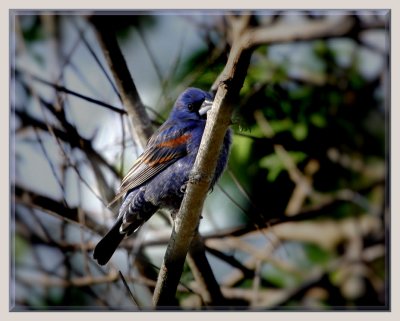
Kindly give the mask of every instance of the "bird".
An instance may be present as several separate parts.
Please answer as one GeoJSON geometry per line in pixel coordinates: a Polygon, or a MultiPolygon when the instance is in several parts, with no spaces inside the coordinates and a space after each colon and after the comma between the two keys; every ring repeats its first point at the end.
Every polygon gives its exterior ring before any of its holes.
{"type": "MultiPolygon", "coordinates": [[[[99,265],[104,265],[109,261],[123,239],[136,231],[159,209],[166,209],[170,211],[172,216],[176,215],[180,207],[185,191],[189,176],[195,161],[206,124],[207,112],[211,109],[213,101],[213,94],[197,88],[190,87],[179,95],[168,118],[149,139],[143,152],[137,159],[122,180],[120,187],[110,205],[123,198],[115,223],[101,240],[97,244],[92,255],[99,265]]],[[[210,184],[210,191],[225,169],[228,160],[232,137],[231,129],[229,127],[224,137],[223,144],[218,158],[215,172],[210,184]]]]}

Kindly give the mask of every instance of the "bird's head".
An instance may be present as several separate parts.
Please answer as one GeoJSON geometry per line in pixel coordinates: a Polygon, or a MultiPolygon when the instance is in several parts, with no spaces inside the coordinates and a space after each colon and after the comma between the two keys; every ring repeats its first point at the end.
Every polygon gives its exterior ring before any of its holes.
{"type": "Polygon", "coordinates": [[[211,94],[205,91],[195,88],[188,88],[180,95],[175,103],[173,110],[170,117],[184,119],[189,119],[198,120],[206,118],[207,113],[212,107],[213,98],[211,94]]]}

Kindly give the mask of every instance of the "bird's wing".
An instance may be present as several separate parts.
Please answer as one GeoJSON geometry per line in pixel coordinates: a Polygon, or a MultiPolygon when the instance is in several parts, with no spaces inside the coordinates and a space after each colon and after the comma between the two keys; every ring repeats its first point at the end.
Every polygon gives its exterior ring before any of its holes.
{"type": "Polygon", "coordinates": [[[186,128],[175,126],[173,124],[165,123],[150,139],[144,152],[135,162],[122,181],[119,191],[109,205],[109,206],[125,195],[128,191],[141,185],[183,156],[187,153],[186,149],[187,143],[191,136],[190,132],[188,132],[186,128]]]}

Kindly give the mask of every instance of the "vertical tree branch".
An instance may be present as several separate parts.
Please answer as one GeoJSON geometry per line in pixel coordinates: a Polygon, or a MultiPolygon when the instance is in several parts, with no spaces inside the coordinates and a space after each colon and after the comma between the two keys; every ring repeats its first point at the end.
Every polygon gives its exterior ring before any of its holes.
{"type": "Polygon", "coordinates": [[[238,94],[243,84],[250,60],[251,50],[240,41],[241,35],[248,26],[235,19],[232,23],[241,28],[233,28],[233,44],[225,67],[221,76],[213,106],[209,114],[199,150],[188,184],[185,196],[175,222],[173,230],[160,271],[153,299],[154,305],[159,307],[172,305],[178,283],[183,269],[183,265],[192,240],[196,233],[204,201],[210,185],[224,138],[226,132],[230,124],[233,107],[231,102],[238,94]]]}
{"type": "Polygon", "coordinates": [[[143,148],[145,146],[153,131],[151,126],[151,122],[140,98],[124,58],[117,41],[115,33],[109,22],[108,17],[95,15],[90,17],[90,21],[94,25],[99,42],[103,50],[105,57],[114,77],[114,80],[121,95],[122,101],[127,111],[131,126],[131,130],[134,138],[136,138],[143,148]]]}
{"type": "Polygon", "coordinates": [[[196,281],[199,285],[202,298],[203,302],[207,305],[218,306],[220,307],[225,305],[226,302],[219,285],[214,275],[210,265],[207,259],[205,249],[204,243],[200,236],[198,232],[194,235],[189,251],[188,262],[196,281]]]}

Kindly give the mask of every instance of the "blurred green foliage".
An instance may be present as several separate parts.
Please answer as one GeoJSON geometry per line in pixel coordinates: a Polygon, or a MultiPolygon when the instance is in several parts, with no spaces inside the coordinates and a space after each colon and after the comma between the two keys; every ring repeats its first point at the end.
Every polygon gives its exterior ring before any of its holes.
{"type": "MultiPolygon", "coordinates": [[[[282,213],[293,186],[280,159],[273,153],[273,143],[281,144],[285,147],[297,165],[301,170],[312,159],[318,160],[320,168],[314,177],[314,185],[317,190],[325,192],[332,192],[341,188],[360,189],[374,181],[366,177],[364,169],[374,160],[379,159],[381,166],[385,161],[385,113],[382,107],[384,103],[375,93],[381,87],[380,76],[372,80],[365,80],[357,66],[359,58],[355,55],[350,66],[340,66],[335,59],[335,49],[327,45],[325,41],[316,41],[310,43],[316,65],[323,65],[324,72],[321,76],[324,81],[320,84],[312,84],[306,80],[300,80],[290,76],[291,65],[286,63],[278,64],[270,60],[266,48],[261,47],[253,54],[258,58],[252,60],[240,98],[237,103],[239,126],[235,126],[236,133],[230,161],[231,167],[244,186],[253,186],[252,194],[257,204],[262,205],[268,198],[268,217],[273,213],[282,213]],[[274,132],[273,140],[263,137],[253,115],[256,110],[261,110],[274,132]],[[345,166],[329,157],[331,151],[335,151],[340,155],[356,162],[360,160],[362,164],[360,169],[352,170],[351,165],[345,166]],[[245,128],[244,133],[254,137],[253,139],[239,136],[245,128]]],[[[216,63],[202,74],[192,85],[204,88],[210,87],[222,68],[221,63],[216,63]]],[[[203,53],[196,53],[187,63],[193,67],[200,63],[203,53]]]]}
{"type": "MultiPolygon", "coordinates": [[[[295,186],[282,159],[274,152],[274,145],[282,145],[292,161],[301,172],[307,172],[306,167],[312,160],[319,164],[311,179],[314,190],[325,195],[336,195],[339,191],[350,190],[360,194],[360,202],[338,200],[322,211],[321,217],[327,217],[338,220],[372,214],[366,202],[380,208],[383,204],[382,189],[378,192],[372,187],[384,181],[387,153],[386,100],[377,93],[385,91],[381,73],[370,79],[364,76],[360,55],[361,47],[350,41],[356,49],[349,55],[350,65],[339,64],[339,49],[324,39],[308,43],[312,56],[308,57],[309,65],[302,66],[304,72],[302,78],[293,73],[295,66],[288,58],[278,62],[269,56],[270,47],[262,46],[254,52],[244,85],[237,102],[233,128],[235,133],[229,165],[244,189],[248,191],[255,207],[249,203],[246,217],[250,226],[254,222],[252,218],[262,216],[264,221],[282,217],[294,190],[295,186]],[[267,137],[254,116],[257,111],[261,111],[273,134],[267,137]]],[[[327,289],[333,296],[319,301],[319,307],[328,306],[382,304],[375,289],[371,289],[371,280],[363,280],[371,292],[364,292],[355,300],[346,300],[337,283],[323,277],[319,284],[327,289]]],[[[305,257],[303,263],[296,261],[295,266],[303,266],[304,272],[315,266],[325,267],[344,252],[339,246],[335,251],[328,251],[315,244],[300,243],[305,257]]],[[[267,264],[263,272],[263,280],[273,287],[288,288],[301,285],[304,280],[304,276],[267,264]]],[[[223,67],[224,61],[216,60],[191,85],[209,89],[223,67]]],[[[181,77],[206,61],[208,56],[205,51],[193,53],[192,57],[186,61],[186,70],[181,77]]],[[[385,261],[378,258],[372,265],[375,272],[385,281],[385,261]]],[[[301,296],[285,303],[284,306],[301,306],[301,296]]],[[[251,288],[253,283],[250,278],[239,283],[241,288],[251,288]]],[[[304,205],[312,206],[318,203],[315,199],[307,198],[304,205]]],[[[371,243],[380,243],[383,237],[383,230],[381,235],[372,238],[371,243]]],[[[291,44],[292,51],[296,52],[298,44],[291,44]]]]}

